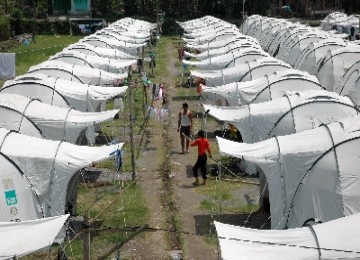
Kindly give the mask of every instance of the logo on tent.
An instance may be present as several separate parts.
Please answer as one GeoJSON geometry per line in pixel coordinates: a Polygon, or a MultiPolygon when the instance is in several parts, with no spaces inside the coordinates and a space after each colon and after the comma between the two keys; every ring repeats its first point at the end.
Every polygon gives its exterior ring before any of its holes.
{"type": "Polygon", "coordinates": [[[8,205],[13,205],[17,204],[17,199],[15,190],[11,190],[9,191],[5,191],[5,196],[7,205],[10,206],[8,205]]]}

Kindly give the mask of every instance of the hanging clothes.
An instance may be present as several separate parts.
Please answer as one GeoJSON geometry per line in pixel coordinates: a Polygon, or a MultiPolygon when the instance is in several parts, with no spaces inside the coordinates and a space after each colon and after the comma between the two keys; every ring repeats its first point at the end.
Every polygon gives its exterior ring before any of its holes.
{"type": "Polygon", "coordinates": [[[15,76],[15,53],[0,53],[0,78],[14,78],[15,76]]]}

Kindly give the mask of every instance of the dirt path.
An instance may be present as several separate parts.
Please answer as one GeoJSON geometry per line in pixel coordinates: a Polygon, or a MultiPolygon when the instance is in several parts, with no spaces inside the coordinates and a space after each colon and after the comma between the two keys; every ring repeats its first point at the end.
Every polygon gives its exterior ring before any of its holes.
{"type": "MultiPolygon", "coordinates": [[[[168,102],[169,116],[164,122],[154,121],[153,126],[147,128],[144,143],[137,161],[137,167],[140,171],[141,179],[140,183],[150,212],[150,226],[160,229],[154,232],[146,232],[129,242],[123,250],[123,259],[182,259],[191,260],[204,259],[208,260],[219,259],[218,247],[216,241],[215,230],[212,225],[213,219],[219,219],[226,223],[236,224],[240,225],[246,221],[255,228],[257,224],[262,224],[264,217],[260,216],[260,221],[256,214],[221,214],[221,204],[219,212],[217,207],[219,194],[208,194],[219,188],[218,183],[213,177],[206,186],[195,187],[191,184],[194,182],[192,167],[197,157],[197,149],[191,147],[188,154],[181,154],[180,139],[177,129],[178,112],[180,111],[183,102],[187,102],[191,111],[195,114],[194,121],[194,133],[204,127],[204,120],[198,115],[202,115],[202,107],[194,89],[184,88],[175,85],[175,81],[179,74],[179,69],[176,65],[177,59],[176,41],[172,40],[165,46],[167,70],[161,75],[161,81],[165,83],[168,102]],[[201,205],[207,201],[212,202],[215,206],[215,210],[204,209],[201,205]],[[182,258],[177,258],[175,253],[181,253],[182,258]]],[[[225,203],[230,203],[229,208],[256,205],[258,191],[255,187],[246,186],[236,187],[228,193],[235,198],[225,203]]],[[[210,146],[216,150],[215,138],[210,138],[210,146]]],[[[212,128],[208,126],[213,131],[216,123],[212,122],[212,128]]],[[[160,79],[154,79],[158,83],[160,79]]]]}

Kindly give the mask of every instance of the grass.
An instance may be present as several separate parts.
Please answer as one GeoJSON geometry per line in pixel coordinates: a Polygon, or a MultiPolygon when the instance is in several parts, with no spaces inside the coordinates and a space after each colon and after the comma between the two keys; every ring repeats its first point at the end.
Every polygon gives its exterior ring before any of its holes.
{"type": "Polygon", "coordinates": [[[38,64],[46,60],[51,56],[59,52],[70,44],[74,43],[79,41],[84,36],[73,36],[55,35],[51,36],[47,35],[39,35],[36,40],[36,44],[31,43],[31,44],[27,46],[20,44],[15,47],[10,49],[9,52],[16,52],[16,74],[18,75],[25,74],[32,65],[38,64]]]}
{"type": "Polygon", "coordinates": [[[207,211],[210,213],[248,213],[256,211],[258,208],[258,204],[250,205],[248,204],[242,205],[237,196],[239,195],[234,191],[239,191],[244,184],[238,183],[229,182],[221,181],[212,181],[210,179],[207,185],[198,187],[198,192],[206,196],[206,198],[202,200],[199,207],[203,210],[207,211]]]}

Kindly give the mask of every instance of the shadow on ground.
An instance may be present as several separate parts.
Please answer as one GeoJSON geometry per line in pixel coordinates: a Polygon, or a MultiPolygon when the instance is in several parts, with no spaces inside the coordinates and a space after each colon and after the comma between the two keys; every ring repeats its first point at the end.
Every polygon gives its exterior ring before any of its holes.
{"type": "Polygon", "coordinates": [[[196,235],[207,235],[216,234],[215,226],[213,225],[213,221],[217,221],[222,223],[256,229],[270,229],[270,214],[266,212],[255,212],[251,214],[246,213],[238,214],[218,214],[210,215],[212,214],[200,215],[196,215],[194,216],[196,227],[196,235]]]}

